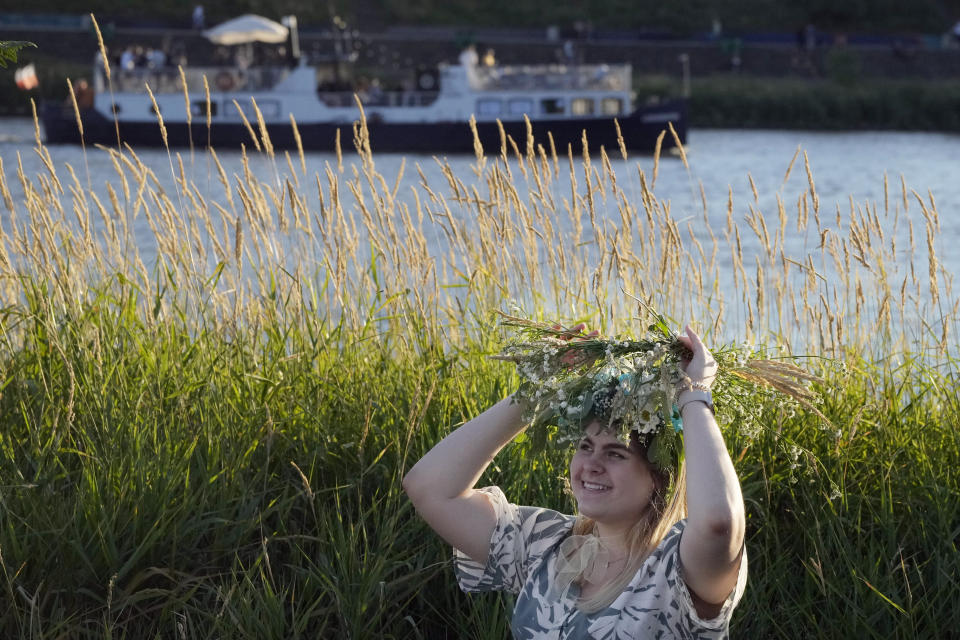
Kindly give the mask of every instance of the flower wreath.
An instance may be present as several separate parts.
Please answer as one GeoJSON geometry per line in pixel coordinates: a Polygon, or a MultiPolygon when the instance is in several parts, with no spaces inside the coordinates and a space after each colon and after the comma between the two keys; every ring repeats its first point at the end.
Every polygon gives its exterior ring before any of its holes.
{"type": "MultiPolygon", "coordinates": [[[[691,386],[681,364],[692,355],[662,315],[648,309],[654,318],[646,338],[606,338],[501,313],[502,325],[515,331],[519,337],[492,358],[515,363],[522,382],[513,397],[523,405],[525,420],[529,423],[528,434],[535,450],[545,449],[549,438],[561,443],[578,441],[588,425],[597,420],[626,437],[633,430],[646,447],[649,461],[665,472],[676,471],[682,457],[682,420],[676,402],[679,392],[691,386]]],[[[811,402],[815,397],[808,384],[819,379],[788,361],[757,358],[731,347],[712,351],[719,368],[713,391],[718,411],[722,411],[727,390],[736,385],[764,386],[793,399],[826,420],[811,402]]]]}

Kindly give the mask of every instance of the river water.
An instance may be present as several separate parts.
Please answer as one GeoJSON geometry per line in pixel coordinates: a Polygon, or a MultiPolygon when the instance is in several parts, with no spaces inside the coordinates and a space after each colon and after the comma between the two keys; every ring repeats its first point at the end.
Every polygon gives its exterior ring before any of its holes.
{"type": "MultiPolygon", "coordinates": [[[[661,161],[656,189],[658,197],[671,199],[675,207],[700,209],[699,181],[703,184],[707,201],[721,206],[712,207],[725,214],[728,187],[741,196],[752,194],[748,173],[758,189],[761,205],[771,202],[780,189],[788,203],[808,186],[802,158],[795,163],[788,182],[783,184],[784,174],[799,146],[808,155],[822,207],[848,209],[850,196],[857,202],[883,202],[883,177],[885,173],[898,191],[901,174],[908,188],[925,195],[929,191],[934,195],[942,218],[944,239],[960,240],[960,134],[912,132],[830,132],[767,130],[691,130],[686,151],[690,166],[689,173],[679,161],[661,161]]],[[[34,151],[34,125],[29,119],[0,119],[0,152],[8,179],[15,177],[16,157],[20,153],[27,177],[41,173],[44,167],[34,151]]],[[[116,177],[106,152],[87,150],[86,159],[94,186],[116,177]]],[[[70,163],[79,173],[84,167],[84,157],[79,146],[54,145],[50,147],[53,160],[59,165],[70,163]]],[[[169,158],[164,150],[140,149],[136,153],[163,180],[169,176],[169,158]]],[[[430,181],[445,182],[430,155],[406,156],[408,166],[418,161],[430,181]]],[[[396,175],[402,154],[376,154],[377,169],[388,178],[396,175]]],[[[455,175],[469,178],[474,159],[471,155],[447,158],[455,175]]],[[[307,174],[320,171],[336,157],[329,153],[307,153],[307,174]]],[[[222,149],[217,150],[227,169],[239,168],[239,154],[222,149]]],[[[652,158],[640,156],[629,161],[639,163],[649,177],[653,164],[652,158]]],[[[195,177],[205,178],[207,165],[200,161],[195,163],[195,177]]],[[[414,171],[406,171],[406,179],[411,185],[420,182],[414,171]]],[[[345,140],[345,162],[353,161],[345,140]]],[[[15,178],[10,184],[16,198],[18,189],[15,178]]]]}
{"type": "MultiPolygon", "coordinates": [[[[726,225],[728,190],[732,189],[736,201],[735,216],[739,221],[752,205],[763,213],[771,227],[777,227],[777,197],[779,193],[790,215],[796,216],[798,198],[810,187],[802,153],[793,165],[788,181],[783,178],[798,148],[807,153],[823,216],[834,220],[838,209],[846,221],[852,204],[885,207],[884,176],[889,178],[891,207],[902,208],[901,180],[928,202],[934,198],[942,227],[936,241],[939,262],[948,274],[960,273],[960,268],[960,193],[960,136],[953,134],[913,132],[830,132],[767,130],[691,130],[687,147],[689,170],[676,158],[661,159],[655,191],[659,200],[670,200],[673,217],[681,222],[702,216],[701,184],[713,229],[720,230],[726,225]],[[751,176],[758,195],[755,204],[751,176]]],[[[29,119],[0,119],[0,156],[15,201],[23,197],[16,175],[18,153],[27,177],[46,172],[34,148],[34,126],[29,119]]],[[[100,191],[107,180],[118,181],[108,154],[98,149],[87,150],[86,157],[77,146],[52,146],[49,153],[58,169],[69,163],[84,183],[87,171],[94,189],[100,191]]],[[[421,182],[413,165],[419,165],[431,185],[445,186],[447,182],[436,160],[429,156],[407,156],[401,195],[421,182]]],[[[199,190],[222,199],[223,192],[203,153],[198,151],[191,164],[188,151],[181,152],[199,190]]],[[[613,164],[625,193],[639,193],[637,163],[650,178],[654,159],[641,156],[623,162],[617,153],[613,164]]],[[[172,189],[170,158],[165,150],[136,149],[139,158],[154,170],[159,179],[172,189]]],[[[397,154],[377,154],[374,146],[376,166],[391,187],[405,156],[397,154]]],[[[475,160],[472,155],[447,158],[453,174],[471,185],[475,160]]],[[[328,164],[336,166],[336,156],[329,153],[308,153],[305,158],[308,175],[323,174],[328,164]]],[[[800,258],[818,240],[807,235],[786,238],[791,254],[800,258]]],[[[242,174],[240,154],[223,149],[217,151],[229,175],[242,174]]],[[[150,264],[152,235],[145,226],[135,231],[144,261],[150,264]]],[[[923,244],[923,222],[914,195],[908,195],[910,213],[918,218],[918,246],[923,244]]],[[[275,171],[264,160],[253,157],[251,163],[261,179],[275,171]]],[[[761,253],[756,238],[744,235],[744,254],[761,253]]],[[[566,168],[562,164],[556,191],[569,195],[569,186],[564,186],[566,168]]],[[[357,164],[355,154],[344,152],[344,164],[357,164]]],[[[0,225],[8,215],[5,208],[0,208],[0,225]]]]}

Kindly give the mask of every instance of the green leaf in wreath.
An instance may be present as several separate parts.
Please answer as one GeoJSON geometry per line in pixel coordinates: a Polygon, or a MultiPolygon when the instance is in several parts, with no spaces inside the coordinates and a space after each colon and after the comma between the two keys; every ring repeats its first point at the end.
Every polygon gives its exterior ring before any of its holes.
{"type": "Polygon", "coordinates": [[[675,468],[678,462],[679,455],[679,449],[682,444],[679,435],[673,429],[667,428],[660,431],[652,440],[647,453],[649,462],[662,469],[670,469],[675,468]]]}

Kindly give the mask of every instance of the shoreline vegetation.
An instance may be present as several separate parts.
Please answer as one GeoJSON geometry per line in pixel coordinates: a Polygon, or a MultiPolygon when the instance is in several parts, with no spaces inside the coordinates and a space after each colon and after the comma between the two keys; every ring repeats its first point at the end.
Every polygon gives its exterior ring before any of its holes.
{"type": "MultiPolygon", "coordinates": [[[[810,354],[812,371],[825,378],[819,407],[832,426],[761,393],[743,400],[764,407],[756,424],[725,424],[748,510],[749,585],[731,627],[741,637],[933,638],[960,625],[960,428],[956,367],[959,299],[936,254],[944,249],[934,197],[883,175],[884,201],[821,209],[808,159],[799,150],[787,172],[806,172],[808,187],[797,200],[760,212],[758,193],[731,193],[728,202],[703,202],[703,216],[677,220],[666,194],[656,194],[657,162],[647,175],[619,149],[549,153],[535,140],[478,155],[472,172],[457,176],[441,159],[445,181],[414,186],[410,201],[398,197],[399,176],[380,174],[362,120],[355,130],[356,164],[331,161],[323,172],[309,176],[301,153],[275,154],[262,127],[255,134],[271,172],[226,174],[213,151],[194,151],[212,168],[213,188],[185,171],[189,151],[169,150],[174,190],[165,190],[131,148],[87,149],[85,154],[110,154],[115,172],[101,198],[82,167],[62,166],[38,143],[46,169],[34,177],[18,173],[15,158],[2,158],[0,262],[0,588],[8,604],[0,615],[0,636],[7,638],[297,638],[304,637],[505,638],[510,613],[501,595],[465,596],[453,584],[448,550],[414,514],[399,484],[406,469],[450,429],[517,388],[513,367],[490,359],[505,342],[493,312],[519,305],[527,317],[587,322],[607,335],[641,333],[634,294],[678,323],[699,318],[708,341],[742,340],[769,354],[810,354]],[[790,253],[785,239],[794,232],[819,238],[802,255],[790,253]],[[156,243],[157,264],[144,264],[137,243],[156,243]],[[744,256],[741,237],[755,235],[764,249],[744,256]],[[152,238],[133,238],[137,218],[148,220],[152,238]],[[713,228],[705,210],[726,211],[726,223],[713,228]],[[320,207],[308,207],[307,192],[319,194],[320,207]],[[568,174],[574,187],[557,188],[568,174]]],[[[555,448],[534,455],[523,438],[497,458],[481,483],[497,483],[516,502],[571,510],[562,482],[568,452],[555,448]]]]}
{"type": "Polygon", "coordinates": [[[704,128],[847,130],[888,130],[960,132],[960,112],[954,107],[960,100],[960,82],[905,80],[862,80],[847,84],[831,80],[775,79],[738,76],[713,76],[693,80],[689,112],[690,127],[704,128]]]}

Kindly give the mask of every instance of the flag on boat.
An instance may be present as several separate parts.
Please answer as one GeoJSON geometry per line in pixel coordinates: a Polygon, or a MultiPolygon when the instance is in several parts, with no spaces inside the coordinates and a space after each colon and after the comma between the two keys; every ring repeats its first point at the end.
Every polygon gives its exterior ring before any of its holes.
{"type": "Polygon", "coordinates": [[[34,64],[32,63],[15,71],[15,81],[18,88],[26,91],[31,90],[37,87],[39,83],[36,73],[34,64]]]}

